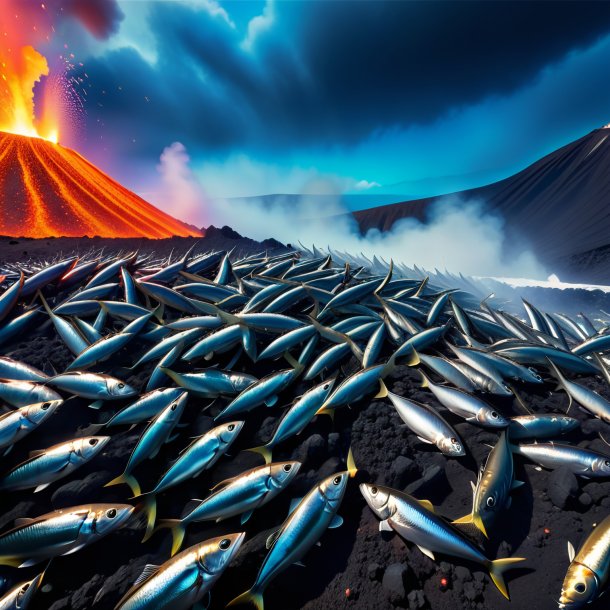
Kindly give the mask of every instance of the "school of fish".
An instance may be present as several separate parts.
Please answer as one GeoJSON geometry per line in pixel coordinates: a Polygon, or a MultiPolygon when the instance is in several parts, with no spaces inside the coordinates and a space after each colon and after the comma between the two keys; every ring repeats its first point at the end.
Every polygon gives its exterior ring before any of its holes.
{"type": "MultiPolygon", "coordinates": [[[[254,512],[287,493],[303,462],[273,460],[274,448],[301,433],[314,419],[376,400],[386,400],[414,435],[450,460],[463,458],[468,450],[451,422],[464,421],[498,434],[472,488],[472,508],[466,516],[452,520],[438,513],[429,501],[370,481],[359,483],[360,499],[379,520],[379,530],[393,532],[432,559],[481,565],[504,598],[510,597],[504,573],[528,560],[524,557],[489,557],[473,533],[497,540],[503,535],[494,526],[499,513],[511,510],[511,497],[524,483],[515,479],[514,460],[524,459],[543,469],[566,467],[582,478],[610,478],[610,456],[560,439],[578,428],[579,421],[565,412],[536,414],[520,396],[520,390],[552,383],[569,397],[569,405],[610,424],[610,402],[578,380],[593,375],[610,382],[610,331],[585,317],[543,312],[524,300],[520,316],[478,299],[464,287],[448,288],[399,264],[313,248],[240,256],[232,251],[195,252],[196,245],[181,256],[162,259],[138,253],[107,254],[103,251],[1,268],[0,349],[8,355],[13,343],[44,327],[55,333],[73,356],[65,370],[39,369],[6,355],[0,355],[0,416],[0,495],[26,489],[32,495],[69,478],[84,464],[94,463],[117,431],[133,427],[139,435],[124,466],[105,482],[106,487],[122,486],[124,502],[80,504],[38,515],[17,517],[13,527],[0,532],[0,565],[16,584],[0,594],[0,610],[26,610],[44,584],[46,567],[140,519],[143,539],[171,534],[172,547],[164,564],[147,566],[116,606],[116,610],[207,608],[212,588],[239,552],[247,534],[231,524],[226,533],[183,548],[187,528],[197,521],[215,523],[238,518],[243,526],[254,512]],[[186,506],[182,516],[158,514],[156,499],[213,469],[219,460],[230,460],[231,447],[248,424],[253,411],[268,409],[279,417],[275,431],[265,444],[250,448],[261,464],[224,481],[186,506]],[[76,397],[87,402],[97,432],[33,450],[25,461],[12,461],[12,448],[65,410],[65,403],[76,397]],[[433,400],[426,405],[389,391],[384,380],[400,367],[414,367],[433,400]],[[141,477],[166,444],[173,449],[174,458],[154,486],[142,488],[141,477]],[[142,391],[110,373],[119,363],[130,372],[147,366],[152,370],[142,391]],[[213,427],[195,438],[188,434],[193,412],[204,410],[215,419],[213,427]],[[37,565],[29,579],[14,578],[16,573],[37,565]]],[[[341,526],[340,506],[356,472],[357,458],[345,447],[345,469],[320,479],[303,498],[293,499],[289,513],[267,540],[268,552],[251,587],[228,604],[264,608],[264,592],[288,566],[297,563],[333,528],[341,526]]],[[[610,514],[589,533],[578,552],[567,539],[569,564],[557,600],[559,609],[578,609],[600,598],[610,580],[610,514]]]]}

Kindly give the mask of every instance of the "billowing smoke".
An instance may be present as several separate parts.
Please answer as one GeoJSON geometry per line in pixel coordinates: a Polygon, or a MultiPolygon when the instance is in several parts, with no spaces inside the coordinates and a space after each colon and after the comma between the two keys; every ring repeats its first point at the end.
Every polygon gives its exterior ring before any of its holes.
{"type": "MultiPolygon", "coordinates": [[[[162,178],[163,194],[154,201],[167,212],[199,226],[229,226],[246,236],[260,240],[273,237],[285,243],[302,243],[370,256],[375,255],[432,270],[436,268],[478,276],[546,278],[548,273],[524,245],[507,243],[503,219],[486,211],[484,202],[479,200],[463,200],[454,196],[445,197],[432,206],[426,223],[410,218],[398,220],[388,232],[372,230],[362,235],[355,220],[342,205],[339,193],[332,195],[304,195],[299,198],[278,196],[272,198],[222,199],[206,197],[205,188],[190,168],[188,156],[182,144],[174,143],[163,151],[159,168],[162,178]]],[[[320,193],[320,184],[315,191],[320,193]]]]}

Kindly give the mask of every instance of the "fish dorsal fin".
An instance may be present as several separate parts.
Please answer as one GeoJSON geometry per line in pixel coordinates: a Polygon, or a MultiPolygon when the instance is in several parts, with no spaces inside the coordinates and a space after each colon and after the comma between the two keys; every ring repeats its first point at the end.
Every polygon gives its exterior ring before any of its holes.
{"type": "Polygon", "coordinates": [[[340,527],[343,523],[344,522],[343,518],[338,515],[335,515],[332,520],[328,527],[330,528],[328,529],[332,529],[340,527]]]}
{"type": "Polygon", "coordinates": [[[571,563],[573,561],[576,554],[575,549],[573,545],[569,540],[567,543],[568,554],[569,560],[571,563]]]}
{"type": "Polygon", "coordinates": [[[428,549],[422,547],[418,545],[417,545],[420,551],[425,555],[434,561],[435,559],[433,552],[428,549]]]}
{"type": "Polygon", "coordinates": [[[276,404],[278,400],[278,396],[276,395],[272,395],[265,400],[264,403],[267,407],[272,407],[276,404]]]}
{"type": "Polygon", "coordinates": [[[29,525],[35,521],[35,519],[27,517],[22,517],[24,518],[19,518],[15,520],[14,524],[16,528],[23,527],[29,525]]]}
{"type": "Polygon", "coordinates": [[[281,528],[271,534],[266,540],[266,548],[269,549],[273,546],[279,537],[281,532],[281,528]]]}
{"type": "Polygon", "coordinates": [[[146,580],[158,572],[160,566],[152,564],[146,564],[141,574],[134,583],[134,587],[139,585],[146,580]]]}
{"type": "Polygon", "coordinates": [[[434,513],[435,511],[433,504],[429,500],[423,499],[419,500],[418,499],[418,503],[425,508],[430,511],[434,513]]]}

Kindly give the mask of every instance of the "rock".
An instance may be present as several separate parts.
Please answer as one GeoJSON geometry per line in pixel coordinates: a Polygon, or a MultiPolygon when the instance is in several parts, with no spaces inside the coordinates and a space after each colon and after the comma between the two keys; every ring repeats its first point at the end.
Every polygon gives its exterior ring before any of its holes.
{"type": "Polygon", "coordinates": [[[106,482],[112,478],[111,472],[106,471],[100,471],[89,474],[83,479],[78,479],[67,483],[58,488],[53,494],[51,499],[54,506],[64,506],[75,505],[95,501],[99,496],[99,490],[106,482]]]}
{"type": "Polygon", "coordinates": [[[327,438],[327,450],[329,455],[334,456],[338,456],[340,449],[340,434],[336,432],[330,432],[327,438]]]}
{"type": "Polygon", "coordinates": [[[400,454],[392,463],[389,473],[389,483],[391,487],[399,489],[404,487],[415,467],[415,462],[411,459],[400,454]]]}
{"type": "Polygon", "coordinates": [[[294,459],[303,463],[307,463],[308,466],[316,465],[325,456],[326,443],[325,439],[319,434],[313,434],[302,443],[295,451],[293,455],[294,459]]]}
{"type": "Polygon", "coordinates": [[[472,580],[472,575],[469,569],[463,566],[457,565],[454,570],[455,578],[458,580],[465,582],[472,580]]]}
{"type": "Polygon", "coordinates": [[[465,598],[470,601],[474,601],[478,597],[478,593],[473,582],[466,582],[464,585],[464,589],[463,593],[465,598]]]}
{"type": "Polygon", "coordinates": [[[422,477],[408,485],[405,490],[407,494],[413,495],[417,496],[419,491],[439,481],[443,475],[444,471],[439,465],[434,464],[434,465],[429,466],[425,469],[422,477]]]}
{"type": "Polygon", "coordinates": [[[407,598],[410,610],[418,610],[424,608],[426,605],[426,599],[423,590],[414,590],[409,593],[407,598]]]}
{"type": "Polygon", "coordinates": [[[575,475],[566,467],[561,467],[554,470],[549,476],[547,493],[554,506],[560,509],[564,509],[568,503],[570,498],[574,496],[579,491],[578,482],[575,475]]]}
{"type": "Polygon", "coordinates": [[[376,563],[373,563],[368,565],[367,571],[369,579],[373,581],[379,580],[382,574],[382,569],[380,565],[376,563]]]}
{"type": "Polygon", "coordinates": [[[385,571],[382,581],[382,585],[388,596],[389,601],[393,604],[396,605],[400,604],[405,598],[405,589],[404,580],[406,576],[407,570],[406,566],[403,564],[396,563],[390,565],[385,571]]]}
{"type": "Polygon", "coordinates": [[[590,495],[587,492],[583,493],[579,496],[578,500],[581,505],[585,507],[589,507],[592,503],[592,499],[590,495]]]}

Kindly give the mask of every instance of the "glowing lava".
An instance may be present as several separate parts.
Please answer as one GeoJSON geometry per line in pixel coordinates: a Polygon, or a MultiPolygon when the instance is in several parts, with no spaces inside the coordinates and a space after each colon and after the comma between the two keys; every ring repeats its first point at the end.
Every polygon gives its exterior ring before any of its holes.
{"type": "Polygon", "coordinates": [[[29,137],[0,132],[0,235],[32,237],[69,236],[136,237],[161,238],[176,236],[200,236],[200,232],[168,215],[145,201],[115,181],[77,153],[69,149],[37,137],[29,137]]]}

